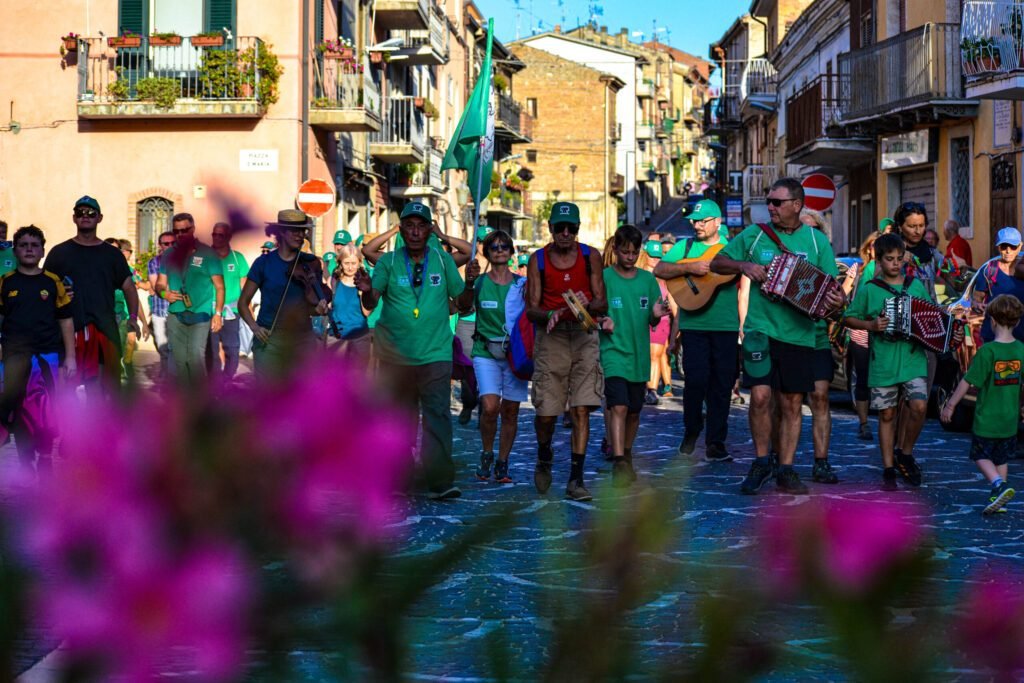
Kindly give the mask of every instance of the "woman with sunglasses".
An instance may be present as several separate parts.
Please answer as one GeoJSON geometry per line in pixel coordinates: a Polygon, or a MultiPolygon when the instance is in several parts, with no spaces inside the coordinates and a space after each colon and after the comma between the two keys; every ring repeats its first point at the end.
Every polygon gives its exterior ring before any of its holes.
{"type": "MultiPolygon", "coordinates": [[[[1020,259],[1022,240],[1021,234],[1015,227],[1003,227],[996,235],[996,247],[999,259],[990,261],[983,267],[977,278],[974,293],[974,313],[985,316],[980,331],[982,342],[991,342],[994,338],[991,319],[986,313],[987,304],[1000,294],[1008,294],[1024,301],[1024,282],[1014,277],[1015,268],[1020,259]]],[[[1018,339],[1024,340],[1024,320],[1014,328],[1014,336],[1018,339]]]]}
{"type": "Polygon", "coordinates": [[[495,483],[509,483],[513,481],[509,474],[509,456],[517,434],[518,418],[521,403],[527,399],[528,382],[515,376],[507,359],[504,343],[507,336],[505,329],[505,302],[511,287],[521,278],[510,270],[509,261],[513,251],[513,240],[506,231],[496,230],[488,234],[482,241],[483,253],[487,260],[487,270],[456,301],[461,312],[476,308],[475,329],[471,354],[481,404],[480,429],[482,448],[476,478],[485,482],[493,475],[495,483]],[[494,451],[494,443],[500,414],[501,423],[497,460],[494,451]]]}

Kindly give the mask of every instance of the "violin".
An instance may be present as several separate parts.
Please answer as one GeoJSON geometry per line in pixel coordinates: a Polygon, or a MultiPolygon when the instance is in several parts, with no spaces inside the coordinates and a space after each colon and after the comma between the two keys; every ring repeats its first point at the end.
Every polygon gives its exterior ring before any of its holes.
{"type": "MultiPolygon", "coordinates": [[[[291,279],[304,288],[306,300],[313,306],[319,306],[322,301],[330,305],[330,300],[325,294],[323,289],[322,274],[319,268],[314,269],[309,262],[302,262],[300,253],[296,258],[300,259],[298,267],[293,270],[291,279]]],[[[340,338],[340,332],[332,316],[326,315],[332,332],[336,337],[340,338]]]]}

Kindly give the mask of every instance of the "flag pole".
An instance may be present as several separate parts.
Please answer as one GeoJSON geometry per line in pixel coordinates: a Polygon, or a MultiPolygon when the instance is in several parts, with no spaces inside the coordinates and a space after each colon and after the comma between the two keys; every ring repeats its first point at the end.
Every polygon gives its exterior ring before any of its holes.
{"type": "MultiPolygon", "coordinates": [[[[477,240],[479,228],[479,222],[482,200],[474,200],[474,219],[472,227],[471,242],[471,259],[475,259],[477,251],[477,240]]],[[[482,193],[483,177],[482,179],[483,158],[483,154],[478,154],[478,167],[477,171],[478,181],[478,185],[476,195],[479,197],[482,193]]],[[[482,147],[485,138],[481,137],[480,142],[482,147]]],[[[488,178],[488,185],[491,179],[488,178]]]]}

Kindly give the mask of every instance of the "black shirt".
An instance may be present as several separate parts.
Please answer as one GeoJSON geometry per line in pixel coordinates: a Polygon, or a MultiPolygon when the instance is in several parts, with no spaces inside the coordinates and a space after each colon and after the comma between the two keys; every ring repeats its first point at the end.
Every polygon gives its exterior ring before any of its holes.
{"type": "Polygon", "coordinates": [[[48,254],[45,261],[45,268],[60,278],[71,277],[73,296],[71,305],[76,331],[83,330],[90,322],[114,344],[119,346],[120,341],[115,313],[114,294],[132,274],[124,256],[116,246],[103,242],[94,246],[83,246],[71,239],[55,246],[48,254]]]}
{"type": "Polygon", "coordinates": [[[4,316],[1,328],[4,354],[21,353],[63,353],[64,348],[58,320],[71,317],[70,300],[60,279],[53,273],[46,271],[36,275],[28,275],[15,271],[0,277],[0,313],[4,316]]]}

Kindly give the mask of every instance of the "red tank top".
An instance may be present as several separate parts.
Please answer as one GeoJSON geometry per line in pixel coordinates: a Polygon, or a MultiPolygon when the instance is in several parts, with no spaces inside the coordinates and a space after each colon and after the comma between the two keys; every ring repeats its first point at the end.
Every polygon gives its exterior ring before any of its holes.
{"type": "Polygon", "coordinates": [[[577,244],[577,257],[574,264],[568,269],[559,269],[551,262],[549,247],[544,247],[543,289],[542,304],[543,310],[556,310],[562,308],[566,305],[562,295],[566,291],[584,292],[589,299],[593,298],[590,280],[587,273],[586,257],[581,246],[577,244]]]}

